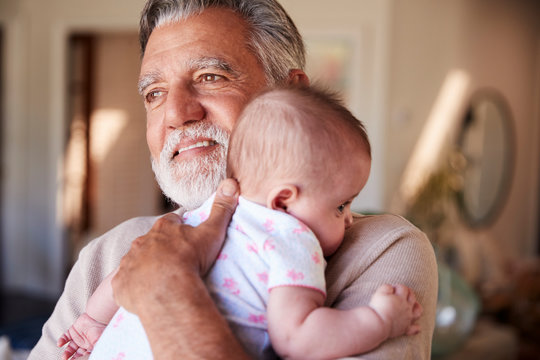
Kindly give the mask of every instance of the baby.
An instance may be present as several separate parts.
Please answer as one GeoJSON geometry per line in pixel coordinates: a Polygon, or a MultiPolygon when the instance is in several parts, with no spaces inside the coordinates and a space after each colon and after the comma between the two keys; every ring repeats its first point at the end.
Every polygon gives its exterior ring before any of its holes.
{"type": "MultiPolygon", "coordinates": [[[[405,334],[411,335],[420,330],[415,323],[422,311],[412,292],[405,286],[381,285],[372,296],[369,305],[346,310],[337,310],[323,306],[326,294],[325,277],[325,258],[333,254],[341,244],[345,231],[353,222],[350,206],[367,181],[371,164],[370,145],[363,125],[331,95],[313,88],[279,88],[262,93],[248,104],[239,118],[231,136],[228,157],[228,174],[239,181],[241,195],[237,208],[228,229],[226,241],[213,267],[206,276],[206,284],[216,304],[247,351],[254,358],[289,358],[329,359],[362,353],[373,349],[387,339],[405,334]]],[[[59,346],[67,345],[63,359],[75,358],[92,351],[92,359],[152,359],[152,353],[141,324],[136,316],[115,305],[110,283],[114,273],[106,278],[89,300],[85,312],[59,340],[59,346]]],[[[197,226],[207,218],[213,200],[212,196],[200,208],[183,214],[184,223],[197,226]]]]}

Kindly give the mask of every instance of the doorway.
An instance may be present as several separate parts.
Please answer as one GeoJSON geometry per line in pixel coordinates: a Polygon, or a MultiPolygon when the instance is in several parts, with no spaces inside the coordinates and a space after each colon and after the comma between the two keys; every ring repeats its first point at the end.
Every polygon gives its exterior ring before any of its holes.
{"type": "Polygon", "coordinates": [[[137,82],[140,64],[138,37],[136,32],[130,33],[82,33],[72,34],[69,39],[68,102],[64,164],[63,217],[69,251],[68,270],[76,259],[81,248],[94,238],[132,217],[158,214],[162,212],[162,198],[151,169],[149,152],[146,143],[146,120],[144,107],[137,90],[137,82]]]}

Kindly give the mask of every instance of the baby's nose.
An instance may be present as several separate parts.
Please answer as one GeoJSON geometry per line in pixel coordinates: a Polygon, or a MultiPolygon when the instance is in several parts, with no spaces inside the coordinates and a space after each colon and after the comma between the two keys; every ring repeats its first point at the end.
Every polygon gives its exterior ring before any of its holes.
{"type": "Polygon", "coordinates": [[[352,224],[353,223],[352,218],[352,213],[349,211],[348,211],[345,218],[345,228],[348,229],[352,224]]]}

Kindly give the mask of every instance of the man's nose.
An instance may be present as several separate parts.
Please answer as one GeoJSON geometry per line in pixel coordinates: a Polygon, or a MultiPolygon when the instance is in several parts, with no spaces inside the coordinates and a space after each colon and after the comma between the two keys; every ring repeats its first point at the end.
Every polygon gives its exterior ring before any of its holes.
{"type": "Polygon", "coordinates": [[[166,101],[165,120],[167,127],[175,129],[185,125],[190,122],[194,122],[202,120],[205,116],[205,110],[200,101],[199,95],[194,90],[187,87],[182,87],[178,86],[170,89],[166,101]]]}

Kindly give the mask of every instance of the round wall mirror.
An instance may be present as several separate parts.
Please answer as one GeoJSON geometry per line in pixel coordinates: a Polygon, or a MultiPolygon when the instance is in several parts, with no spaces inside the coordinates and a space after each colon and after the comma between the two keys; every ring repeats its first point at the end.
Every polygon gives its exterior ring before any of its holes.
{"type": "Polygon", "coordinates": [[[513,168],[513,128],[510,110],[506,101],[501,94],[493,90],[481,90],[474,94],[462,123],[457,140],[457,148],[465,160],[461,172],[463,180],[463,187],[458,193],[458,201],[461,212],[466,222],[471,226],[475,227],[488,224],[495,219],[506,198],[510,185],[513,168]]]}

